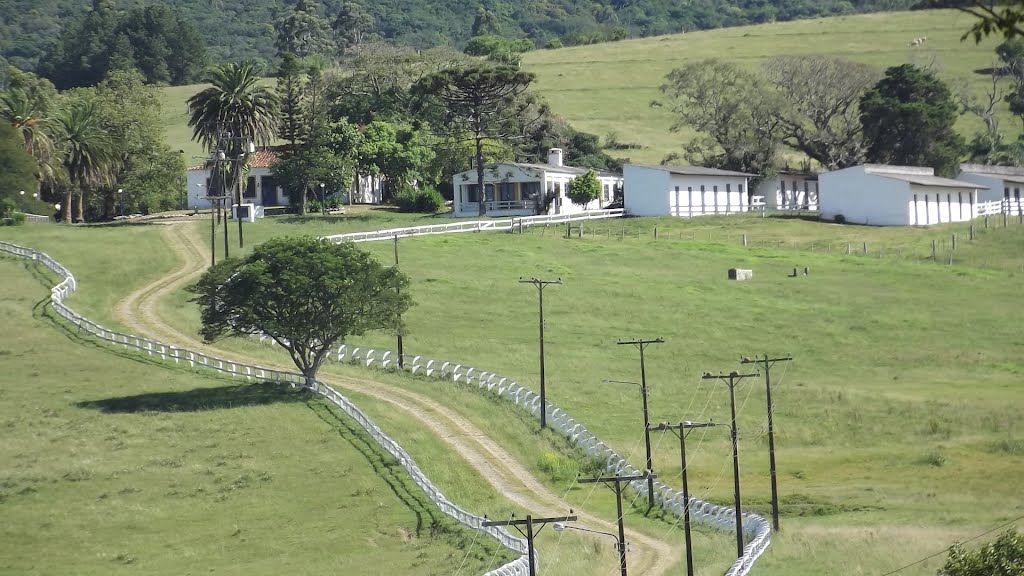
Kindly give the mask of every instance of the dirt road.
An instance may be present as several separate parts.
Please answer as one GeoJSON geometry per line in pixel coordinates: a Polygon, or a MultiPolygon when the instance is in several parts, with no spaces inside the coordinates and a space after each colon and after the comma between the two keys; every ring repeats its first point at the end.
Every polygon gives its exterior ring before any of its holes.
{"type": "MultiPolygon", "coordinates": [[[[563,515],[571,506],[539,481],[507,451],[465,417],[432,399],[395,386],[368,380],[328,376],[320,379],[340,391],[354,391],[386,403],[406,413],[435,434],[484,478],[495,490],[523,509],[535,514],[563,515]]],[[[140,335],[247,363],[293,371],[295,367],[224,351],[180,332],[161,317],[158,303],[186,283],[194,280],[204,271],[209,259],[209,252],[185,223],[166,224],[162,229],[168,247],[173,250],[181,265],[173,272],[133,292],[117,303],[115,313],[118,320],[140,335]]],[[[632,544],[628,567],[636,574],[660,576],[681,558],[681,549],[632,530],[627,530],[627,540],[632,544]]],[[[581,525],[611,532],[617,530],[615,524],[577,509],[581,525]]],[[[458,494],[448,494],[449,498],[458,503],[458,494]]]]}

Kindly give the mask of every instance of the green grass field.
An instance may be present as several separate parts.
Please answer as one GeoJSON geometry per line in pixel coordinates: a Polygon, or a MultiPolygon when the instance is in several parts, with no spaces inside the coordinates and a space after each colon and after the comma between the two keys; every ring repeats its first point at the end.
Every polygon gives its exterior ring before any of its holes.
{"type": "MultiPolygon", "coordinates": [[[[636,463],[642,462],[639,397],[634,389],[600,384],[601,379],[637,380],[639,367],[635,350],[614,345],[617,338],[663,336],[668,343],[647,350],[652,420],[711,419],[721,422],[729,416],[726,389],[700,381],[702,371],[736,370],[740,354],[791,352],[797,360],[774,373],[784,531],[758,566],[761,574],[880,574],[923,557],[1023,514],[1012,479],[1024,471],[1024,431],[1020,430],[1022,355],[1019,297],[1024,226],[985,229],[970,243],[962,225],[917,229],[840,226],[797,219],[708,217],[688,220],[636,219],[594,224],[583,239],[566,240],[557,226],[523,235],[474,234],[408,239],[400,244],[402,267],[412,278],[416,307],[409,313],[406,351],[497,371],[536,389],[536,291],[515,281],[521,276],[562,277],[565,283],[546,292],[549,397],[636,463]],[[962,236],[954,266],[926,261],[931,240],[955,233],[962,236]],[[883,257],[848,256],[822,247],[863,241],[883,252],[883,257]],[[741,285],[725,281],[725,269],[736,266],[754,268],[755,280],[741,285]],[[787,278],[793,266],[811,268],[809,277],[787,278]],[[742,248],[738,236],[746,232],[753,246],[742,248]]],[[[513,454],[573,501],[613,518],[614,503],[609,493],[584,490],[550,462],[575,470],[564,447],[511,407],[497,404],[473,389],[425,379],[374,375],[445,401],[490,430],[513,454]]],[[[146,242],[125,243],[81,229],[24,226],[15,241],[45,249],[72,267],[84,288],[94,284],[117,291],[104,245],[115,243],[137,258],[146,242]]],[[[744,503],[763,513],[768,510],[764,393],[758,380],[739,388],[744,503]]],[[[699,495],[726,504],[732,496],[725,435],[710,434],[691,449],[691,488],[699,495]]],[[[488,497],[449,472],[440,447],[414,430],[404,431],[395,419],[398,440],[427,455],[427,472],[468,493],[470,503],[488,497]]],[[[269,219],[247,229],[251,241],[298,232],[320,234],[332,222],[269,219]]],[[[702,532],[698,537],[705,574],[721,573],[728,564],[729,535],[702,532]]],[[[655,439],[656,469],[669,484],[678,484],[678,444],[667,437],[655,439]]],[[[199,321],[185,294],[176,294],[166,303],[170,321],[193,333],[199,321]]],[[[671,522],[643,519],[639,507],[626,520],[648,533],[680,539],[671,522]]],[[[390,243],[362,244],[386,262],[393,257],[390,243]]],[[[942,557],[904,571],[908,574],[933,574],[942,557]]],[[[261,350],[252,342],[229,342],[224,345],[251,355],[261,350]]],[[[147,227],[110,227],[104,233],[144,234],[147,227]]],[[[392,348],[390,338],[367,337],[358,343],[392,348]]],[[[368,375],[354,367],[328,367],[327,373],[368,375]]],[[[382,216],[375,212],[360,223],[371,227],[382,216]]],[[[195,234],[209,232],[202,221],[195,223],[195,234]]]]}
{"type": "MultiPolygon", "coordinates": [[[[882,69],[907,62],[934,65],[942,78],[951,84],[966,82],[976,94],[985,91],[987,77],[974,71],[991,67],[998,39],[990,39],[976,45],[973,40],[961,42],[960,37],[971,23],[970,17],[950,9],[896,13],[881,13],[730,28],[553,50],[532,51],[523,56],[523,69],[538,74],[534,89],[577,128],[603,137],[615,132],[620,141],[644,145],[643,149],[610,151],[613,155],[628,157],[635,162],[658,163],[668,152],[679,151],[692,134],[668,132],[673,120],[666,108],[651,108],[650,103],[661,96],[659,90],[668,72],[687,63],[714,57],[753,68],[774,56],[811,54],[844,57],[882,69]],[[908,47],[911,39],[924,36],[929,39],[922,47],[908,47]]],[[[968,137],[982,127],[975,117],[962,117],[958,128],[968,137]]],[[[1002,104],[1003,129],[1014,134],[1020,129],[1002,104]]]]}
{"type": "Polygon", "coordinates": [[[5,518],[0,533],[0,574],[154,574],[215,573],[228,574],[337,573],[385,574],[453,573],[461,566],[478,574],[503,556],[489,540],[470,549],[473,533],[453,526],[361,429],[329,404],[307,394],[270,384],[244,385],[237,381],[203,375],[100,346],[64,328],[47,306],[49,278],[22,262],[2,257],[0,267],[5,289],[0,304],[5,329],[0,337],[3,376],[0,388],[0,427],[5,433],[0,447],[0,507],[5,518]]]}

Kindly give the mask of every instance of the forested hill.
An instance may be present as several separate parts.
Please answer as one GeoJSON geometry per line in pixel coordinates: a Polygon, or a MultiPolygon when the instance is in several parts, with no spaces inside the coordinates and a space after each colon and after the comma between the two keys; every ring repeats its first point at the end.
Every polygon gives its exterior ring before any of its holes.
{"type": "MultiPolygon", "coordinates": [[[[420,47],[448,44],[459,47],[470,37],[473,30],[510,37],[527,37],[540,46],[556,40],[561,44],[575,44],[633,36],[646,36],[702,29],[860,12],[908,9],[922,0],[318,0],[320,14],[332,22],[345,3],[359,2],[374,21],[374,32],[389,41],[420,47]]],[[[221,0],[114,0],[115,8],[126,11],[143,5],[158,4],[178,9],[205,39],[211,58],[218,61],[255,57],[267,60],[274,58],[274,22],[293,6],[296,0],[248,0],[240,3],[221,0]]],[[[80,0],[0,0],[0,54],[19,68],[34,70],[42,56],[58,41],[65,26],[90,8],[91,2],[80,0]]]]}

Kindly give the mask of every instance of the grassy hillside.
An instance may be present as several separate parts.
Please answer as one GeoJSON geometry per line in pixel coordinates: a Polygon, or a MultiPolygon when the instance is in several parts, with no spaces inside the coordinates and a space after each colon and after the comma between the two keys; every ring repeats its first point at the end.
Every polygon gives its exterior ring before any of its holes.
{"type": "MultiPolygon", "coordinates": [[[[534,88],[578,129],[600,135],[617,134],[620,141],[642,144],[644,149],[611,152],[641,162],[659,162],[667,152],[679,151],[689,134],[673,134],[668,129],[674,120],[665,108],[652,108],[649,102],[660,97],[659,89],[667,72],[687,62],[716,57],[754,67],[769,57],[798,54],[824,54],[844,57],[882,69],[907,62],[934,65],[949,84],[966,81],[975,92],[983,92],[988,77],[974,72],[991,66],[997,40],[988,40],[977,45],[972,41],[960,42],[960,37],[972,22],[968,16],[950,9],[849,16],[723,29],[529,53],[523,57],[523,68],[539,76],[534,88]],[[911,48],[907,44],[916,37],[928,37],[924,46],[911,48]]],[[[958,128],[968,136],[981,126],[975,118],[963,117],[958,128]]],[[[1004,129],[1013,132],[1020,130],[1003,104],[1004,129]]]]}
{"type": "Polygon", "coordinates": [[[464,550],[475,534],[452,526],[361,429],[323,400],[273,384],[243,385],[240,381],[202,375],[96,345],[61,327],[47,307],[49,280],[22,261],[0,257],[0,276],[5,279],[0,311],[5,328],[0,336],[3,376],[0,380],[0,423],[5,435],[0,447],[0,506],[5,520],[0,531],[0,574],[195,574],[368,573],[365,566],[374,565],[378,574],[421,574],[425,565],[450,574],[462,566],[478,575],[493,561],[494,544],[481,540],[471,556],[464,550]],[[435,519],[447,523],[442,531],[429,526],[435,519]]]}
{"type": "MultiPolygon", "coordinates": [[[[549,397],[637,463],[643,458],[636,389],[601,384],[601,379],[637,380],[637,352],[614,344],[617,337],[664,336],[668,343],[647,350],[652,420],[727,419],[729,401],[725,388],[700,381],[702,371],[732,370],[740,354],[793,352],[796,362],[774,374],[784,531],[758,569],[765,574],[808,575],[826,573],[877,575],[921,558],[1024,514],[1013,484],[1005,481],[1024,472],[1024,438],[1017,415],[1024,409],[1019,391],[1024,345],[1018,327],[1024,319],[1018,306],[1024,225],[990,229],[963,250],[971,258],[952,267],[920,261],[932,238],[964,233],[961,227],[880,229],[791,220],[707,217],[688,220],[636,219],[614,223],[582,240],[564,240],[558,227],[521,236],[490,234],[410,239],[401,243],[402,267],[413,279],[412,293],[418,305],[408,315],[407,351],[495,370],[536,388],[536,292],[515,282],[519,276],[563,277],[565,284],[547,291],[546,304],[549,397]],[[846,244],[860,238],[887,252],[906,250],[905,257],[861,257],[822,251],[826,243],[846,244]],[[725,282],[725,269],[736,266],[754,268],[755,280],[741,285],[725,282]],[[810,277],[786,278],[793,266],[810,267],[810,277]],[[746,232],[758,247],[740,247],[739,233],[746,232]],[[644,225],[657,224],[661,235],[657,243],[644,225]]],[[[544,437],[513,408],[496,404],[473,389],[429,380],[387,377],[446,402],[487,428],[522,461],[543,474],[548,467],[544,437]]],[[[739,390],[744,503],[755,510],[767,511],[768,488],[763,385],[755,379],[739,390]]],[[[691,449],[691,486],[696,495],[725,503],[731,499],[726,437],[710,434],[696,438],[691,449]]],[[[550,478],[576,502],[611,515],[614,504],[608,493],[573,486],[571,475],[550,478]]],[[[668,483],[678,485],[678,446],[667,437],[655,439],[655,468],[668,483]]],[[[292,221],[264,221],[253,227],[250,238],[321,231],[292,221]]],[[[196,331],[197,311],[180,294],[167,304],[183,329],[196,331]]],[[[941,557],[907,570],[906,574],[932,575],[941,557]]],[[[390,262],[392,246],[384,243],[364,246],[390,262]]],[[[391,338],[367,337],[359,342],[390,348],[391,338]]],[[[90,271],[100,258],[82,253],[90,271]]],[[[254,343],[231,344],[251,354],[254,343]]],[[[660,532],[670,538],[677,527],[663,526],[660,532]]]]}

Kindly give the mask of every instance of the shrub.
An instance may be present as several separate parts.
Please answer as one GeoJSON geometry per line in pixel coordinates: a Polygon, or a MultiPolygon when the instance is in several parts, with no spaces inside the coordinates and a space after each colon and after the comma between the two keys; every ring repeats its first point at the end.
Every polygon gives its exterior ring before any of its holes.
{"type": "Polygon", "coordinates": [[[834,222],[838,224],[845,224],[847,221],[844,215],[840,214],[837,214],[834,219],[834,222]]]}
{"type": "Polygon", "coordinates": [[[444,199],[438,191],[432,188],[426,188],[418,190],[411,188],[406,188],[397,195],[394,200],[395,204],[401,212],[405,212],[428,213],[433,214],[443,209],[445,205],[444,199]]]}
{"type": "Polygon", "coordinates": [[[307,212],[321,212],[321,204],[319,200],[311,200],[307,202],[307,212]]]}

